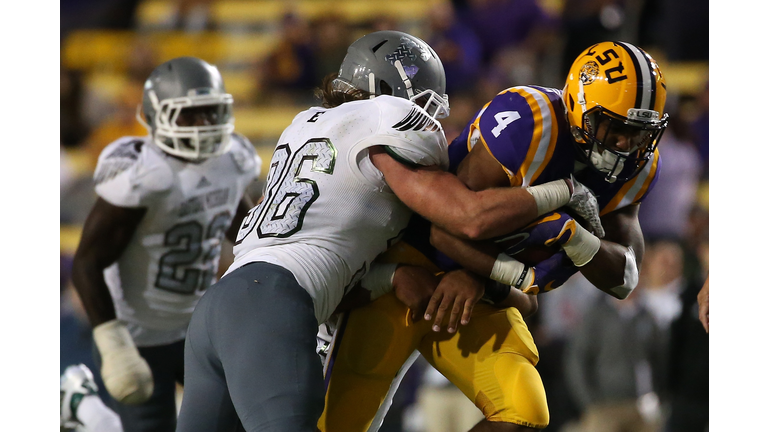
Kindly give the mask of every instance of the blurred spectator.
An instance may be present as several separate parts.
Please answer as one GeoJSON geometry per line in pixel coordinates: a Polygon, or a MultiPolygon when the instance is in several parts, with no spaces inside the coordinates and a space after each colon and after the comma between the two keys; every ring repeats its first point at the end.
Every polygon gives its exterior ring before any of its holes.
{"type": "Polygon", "coordinates": [[[644,234],[648,239],[663,238],[670,238],[682,241],[688,234],[688,216],[696,203],[700,177],[702,172],[702,163],[687,124],[670,109],[671,118],[669,126],[662,136],[658,149],[661,156],[661,171],[653,191],[643,202],[639,210],[639,220],[644,234]]]}
{"type": "Polygon", "coordinates": [[[488,63],[503,49],[511,47],[525,47],[536,50],[541,42],[538,40],[539,32],[545,29],[551,29],[555,22],[539,5],[536,0],[468,0],[468,23],[479,38],[483,47],[483,60],[488,63]]]}
{"type": "MultiPolygon", "coordinates": [[[[572,61],[582,52],[593,44],[608,40],[617,40],[625,23],[624,9],[621,0],[565,0],[562,13],[563,27],[565,43],[563,50],[563,77],[567,73],[572,61]]],[[[632,43],[635,39],[626,41],[632,43]]]]}
{"type": "Polygon", "coordinates": [[[365,33],[368,33],[385,30],[393,30],[404,31],[401,27],[399,22],[394,16],[387,14],[380,14],[369,21],[365,26],[365,33]]]}
{"type": "Polygon", "coordinates": [[[660,420],[660,405],[658,397],[663,384],[665,346],[654,318],[639,299],[641,293],[636,289],[626,300],[618,300],[606,295],[598,297],[577,328],[565,351],[565,374],[569,388],[582,412],[581,421],[581,430],[587,432],[612,432],[657,431],[660,420]]]}
{"type": "Polygon", "coordinates": [[[320,83],[315,82],[316,72],[315,60],[312,49],[311,35],[309,25],[303,17],[289,12],[283,18],[281,22],[280,37],[275,47],[258,69],[263,70],[261,78],[262,82],[260,87],[268,101],[285,104],[303,104],[310,100],[312,96],[311,90],[320,83]]]}
{"type": "Polygon", "coordinates": [[[659,4],[659,12],[664,18],[661,38],[664,49],[670,61],[694,61],[709,60],[709,2],[697,0],[665,0],[659,4]]]}
{"type": "Polygon", "coordinates": [[[534,82],[540,83],[540,60],[554,44],[558,24],[556,19],[548,15],[536,0],[469,0],[467,18],[470,26],[479,38],[483,48],[483,63],[506,74],[513,85],[534,82]]]}
{"type": "Polygon", "coordinates": [[[312,32],[314,44],[314,60],[316,67],[316,73],[313,79],[314,85],[319,86],[325,76],[331,73],[338,72],[339,66],[342,62],[346,54],[348,45],[352,42],[350,35],[350,27],[347,22],[339,15],[331,13],[320,17],[312,23],[313,30],[312,32]]]}
{"type": "Polygon", "coordinates": [[[450,143],[457,137],[458,137],[468,123],[472,120],[474,116],[481,107],[483,102],[479,101],[472,93],[464,92],[448,93],[450,106],[450,116],[440,120],[443,127],[448,142],[450,143]]]}
{"type": "Polygon", "coordinates": [[[134,29],[135,12],[141,0],[60,0],[60,39],[62,40],[73,30],[87,28],[114,29],[134,29]]]}
{"type": "Polygon", "coordinates": [[[421,358],[424,364],[422,379],[416,397],[416,404],[422,416],[424,432],[465,432],[469,430],[479,422],[485,418],[482,412],[454,385],[438,371],[421,358]]]}
{"type": "Polygon", "coordinates": [[[177,7],[174,24],[175,28],[190,33],[197,33],[211,28],[210,13],[210,8],[214,0],[175,0],[177,7]]]}
{"type": "Polygon", "coordinates": [[[671,322],[679,317],[682,307],[680,296],[687,283],[683,271],[683,249],[677,241],[664,239],[646,242],[646,249],[642,264],[639,283],[642,287],[642,300],[656,321],[657,326],[662,330],[662,334],[667,338],[671,322]]]}
{"type": "Polygon", "coordinates": [[[456,11],[451,3],[447,2],[435,3],[428,14],[429,34],[426,40],[433,48],[441,59],[445,70],[447,86],[447,92],[449,96],[460,91],[466,91],[472,89],[476,81],[481,68],[482,52],[482,46],[479,39],[472,29],[457,19],[456,11]]]}
{"type": "Polygon", "coordinates": [[[669,347],[668,388],[670,403],[670,413],[665,426],[665,432],[708,432],[709,404],[709,340],[707,333],[699,320],[699,307],[697,299],[702,283],[700,277],[687,282],[680,298],[682,313],[672,322],[669,347]]]}
{"type": "Polygon", "coordinates": [[[558,289],[538,295],[539,308],[537,313],[526,319],[540,355],[540,360],[536,367],[540,374],[545,388],[550,416],[550,422],[547,430],[564,432],[579,420],[579,408],[569,390],[564,374],[565,364],[564,350],[567,344],[582,321],[585,314],[598,297],[607,296],[596,288],[578,272],[558,289]]]}
{"type": "MultiPolygon", "coordinates": [[[[90,167],[91,171],[95,166],[98,156],[106,145],[123,136],[145,136],[149,132],[136,120],[137,108],[142,102],[144,81],[155,67],[155,51],[148,45],[138,41],[131,51],[131,55],[127,62],[127,69],[123,77],[123,81],[114,99],[103,100],[104,96],[96,94],[90,102],[94,103],[90,110],[97,109],[99,112],[93,114],[92,121],[96,122],[83,146],[90,158],[90,167]],[[97,102],[93,99],[102,99],[97,102]]],[[[98,88],[92,90],[97,92],[98,88]]]]}
{"type": "Polygon", "coordinates": [[[703,168],[702,178],[707,181],[709,170],[709,83],[707,82],[706,86],[697,96],[697,103],[699,111],[696,117],[691,124],[694,140],[696,146],[703,164],[703,168]]]}
{"type": "Polygon", "coordinates": [[[88,134],[89,128],[83,114],[84,85],[82,72],[68,69],[62,66],[60,72],[60,135],[61,145],[66,148],[72,148],[79,147],[88,134]]]}

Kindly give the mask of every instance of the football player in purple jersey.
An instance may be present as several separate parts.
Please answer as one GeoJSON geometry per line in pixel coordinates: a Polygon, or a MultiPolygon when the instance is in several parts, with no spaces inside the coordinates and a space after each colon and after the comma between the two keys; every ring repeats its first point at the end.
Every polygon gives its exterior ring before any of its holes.
{"type": "MultiPolygon", "coordinates": [[[[662,166],[656,147],[669,119],[664,112],[666,85],[657,63],[640,48],[625,42],[602,42],[586,49],[573,63],[563,90],[536,86],[520,86],[503,90],[482,108],[449,147],[450,168],[472,191],[507,186],[527,188],[540,204],[556,198],[559,192],[550,188],[544,195],[536,186],[570,176],[593,191],[598,201],[603,232],[566,209],[540,207],[537,214],[523,215],[509,228],[510,234],[481,244],[459,239],[415,216],[403,240],[382,258],[391,262],[431,264],[434,271],[448,271],[433,294],[424,316],[430,325],[403,321],[406,307],[387,300],[388,296],[349,313],[343,339],[336,341],[334,366],[330,373],[324,429],[330,431],[345,415],[347,389],[380,382],[385,393],[414,348],[464,392],[487,417],[472,430],[535,430],[545,428],[549,420],[544,390],[535,367],[539,355],[519,313],[513,307],[494,312],[481,303],[471,310],[479,298],[502,308],[519,291],[533,295],[559,287],[578,270],[599,289],[622,300],[636,287],[644,250],[643,238],[638,219],[638,206],[652,188],[662,166]],[[346,364],[375,348],[383,360],[363,367],[361,363],[346,364]],[[550,249],[542,261],[523,259],[526,250],[543,247],[550,249]],[[494,283],[477,283],[476,275],[490,278],[494,283]],[[448,333],[427,331],[442,329],[447,319],[448,333]],[[385,341],[389,341],[389,351],[380,352],[385,341]],[[521,234],[517,230],[530,224],[521,234]]],[[[407,182],[413,170],[393,164],[385,173],[407,182]]],[[[385,395],[381,393],[372,397],[386,410],[385,395]]],[[[365,430],[374,415],[368,412],[368,424],[344,430],[365,430]]],[[[355,406],[369,406],[358,393],[355,406]]]]}

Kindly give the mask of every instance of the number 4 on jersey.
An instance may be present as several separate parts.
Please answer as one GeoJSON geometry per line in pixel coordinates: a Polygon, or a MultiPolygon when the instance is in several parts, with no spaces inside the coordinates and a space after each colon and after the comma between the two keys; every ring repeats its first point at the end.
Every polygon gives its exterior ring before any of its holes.
{"type": "Polygon", "coordinates": [[[493,118],[497,121],[497,125],[491,131],[494,137],[498,138],[501,133],[507,126],[521,117],[517,111],[503,111],[495,114],[493,118]]]}

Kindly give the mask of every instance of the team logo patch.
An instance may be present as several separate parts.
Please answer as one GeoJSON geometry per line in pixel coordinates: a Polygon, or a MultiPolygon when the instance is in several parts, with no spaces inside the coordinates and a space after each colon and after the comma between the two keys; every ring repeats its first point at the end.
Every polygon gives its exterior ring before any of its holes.
{"type": "Polygon", "coordinates": [[[587,61],[582,67],[580,71],[579,78],[581,82],[585,85],[592,84],[598,76],[600,71],[598,64],[594,61],[587,61]]]}

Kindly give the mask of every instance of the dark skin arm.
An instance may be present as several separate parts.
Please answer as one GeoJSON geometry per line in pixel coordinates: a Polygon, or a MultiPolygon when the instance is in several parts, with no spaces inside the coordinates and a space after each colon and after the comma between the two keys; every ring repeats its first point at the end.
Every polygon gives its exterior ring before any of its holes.
{"type": "MultiPolygon", "coordinates": [[[[601,220],[606,231],[606,237],[602,239],[600,249],[590,262],[580,268],[581,273],[594,285],[599,289],[615,297],[609,290],[624,283],[625,254],[628,246],[632,247],[636,256],[636,261],[639,269],[644,253],[644,241],[638,218],[639,205],[631,205],[603,216],[601,220]]],[[[475,242],[469,242],[453,236],[437,227],[433,226],[430,239],[433,245],[466,268],[486,277],[490,275],[492,269],[499,251],[489,244],[479,244],[475,242]]]]}
{"type": "MultiPolygon", "coordinates": [[[[406,306],[411,309],[411,317],[414,322],[420,320],[429,301],[439,281],[438,277],[425,268],[418,266],[401,264],[397,267],[393,280],[393,290],[397,298],[406,306]]],[[[344,296],[334,313],[338,313],[356,308],[371,302],[370,291],[358,285],[344,296]]]]}
{"type": "Polygon", "coordinates": [[[125,250],[146,212],[146,208],[128,208],[115,206],[98,197],[85,222],[81,239],[73,259],[72,280],[82,302],[90,323],[93,327],[116,318],[113,302],[103,275],[103,270],[117,261],[125,250]]]}
{"type": "Polygon", "coordinates": [[[627,247],[632,246],[635,253],[637,265],[639,270],[644,254],[644,241],[642,231],[638,220],[639,204],[634,204],[605,215],[601,218],[606,234],[602,240],[600,249],[591,261],[580,268],[580,272],[593,284],[599,289],[613,296],[608,290],[624,283],[625,254],[627,247]]]}
{"type": "Polygon", "coordinates": [[[239,203],[234,217],[232,223],[230,227],[227,231],[225,235],[227,239],[234,243],[236,241],[236,237],[243,219],[244,219],[250,209],[254,207],[254,204],[250,198],[246,193],[239,203]]]}

